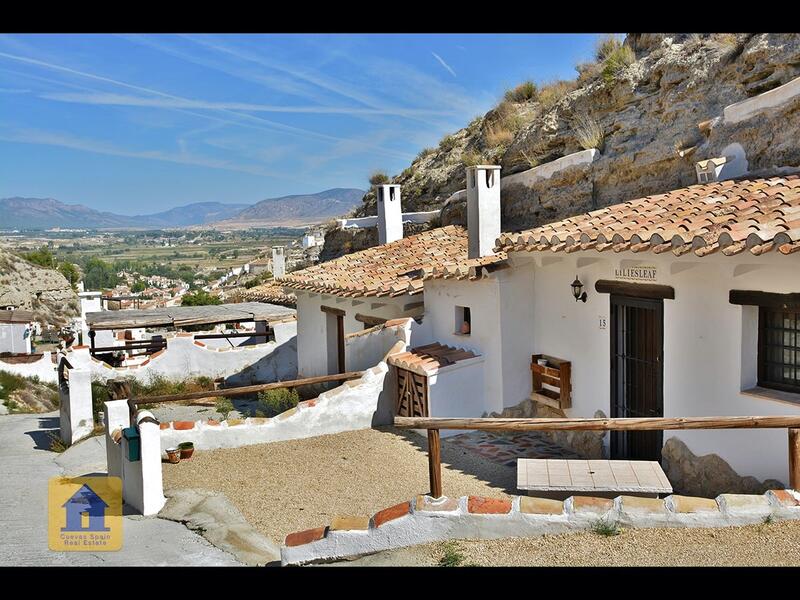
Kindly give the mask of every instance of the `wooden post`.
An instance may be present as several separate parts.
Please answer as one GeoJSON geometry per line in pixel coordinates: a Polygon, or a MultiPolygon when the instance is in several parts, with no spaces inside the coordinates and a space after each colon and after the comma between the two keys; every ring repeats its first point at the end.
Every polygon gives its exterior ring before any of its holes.
{"type": "Polygon", "coordinates": [[[442,497],[441,461],[440,431],[437,429],[428,429],[428,448],[429,470],[430,491],[432,497],[437,498],[442,497]]]}
{"type": "Polygon", "coordinates": [[[789,487],[800,492],[800,428],[788,428],[789,454],[789,487]]]}

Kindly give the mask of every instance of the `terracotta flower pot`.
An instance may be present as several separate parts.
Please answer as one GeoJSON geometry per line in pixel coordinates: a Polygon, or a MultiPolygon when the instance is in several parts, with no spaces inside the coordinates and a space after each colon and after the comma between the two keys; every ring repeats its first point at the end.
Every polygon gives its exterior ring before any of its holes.
{"type": "Polygon", "coordinates": [[[175,464],[179,463],[181,459],[180,450],[177,448],[167,448],[166,451],[169,463],[175,464]]]}
{"type": "Polygon", "coordinates": [[[177,445],[180,452],[180,459],[188,459],[192,456],[194,449],[193,442],[184,442],[177,445]]]}

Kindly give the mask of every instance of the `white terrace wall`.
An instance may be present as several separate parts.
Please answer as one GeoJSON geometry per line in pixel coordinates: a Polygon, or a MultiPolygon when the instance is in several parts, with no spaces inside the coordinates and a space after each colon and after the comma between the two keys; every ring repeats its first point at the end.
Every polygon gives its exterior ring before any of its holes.
{"type": "Polygon", "coordinates": [[[44,382],[53,383],[57,383],[58,379],[57,374],[57,366],[53,361],[53,353],[47,351],[42,354],[41,358],[32,362],[21,363],[15,362],[9,362],[0,357],[0,371],[5,371],[19,376],[28,377],[37,377],[44,382]]]}
{"type": "Polygon", "coordinates": [[[64,444],[71,445],[91,434],[94,426],[92,402],[91,375],[88,369],[69,368],[65,363],[63,371],[65,375],[63,379],[58,381],[59,391],[60,437],[64,444]]]}
{"type": "Polygon", "coordinates": [[[763,111],[775,108],[791,100],[800,94],[800,77],[790,81],[785,84],[756,96],[725,107],[723,112],[725,124],[736,123],[747,119],[763,111]]]}
{"type": "MultiPolygon", "coordinates": [[[[761,415],[800,414],[800,395],[766,392],[745,392],[756,384],[757,330],[757,309],[729,304],[729,289],[739,289],[783,293],[800,291],[800,271],[797,255],[783,256],[775,251],[755,258],[747,252],[731,257],[715,254],[700,258],[690,254],[683,256],[585,251],[571,254],[533,253],[512,253],[517,266],[511,276],[533,283],[532,320],[521,320],[504,332],[503,346],[518,349],[529,363],[531,353],[544,353],[572,361],[573,407],[566,411],[568,417],[592,417],[598,408],[610,416],[610,296],[593,290],[597,279],[615,279],[615,269],[642,266],[656,267],[656,283],[675,288],[675,300],[664,300],[664,416],[761,415]],[[573,300],[570,284],[577,274],[589,294],[586,304],[573,300]]],[[[665,432],[664,439],[676,435],[697,455],[717,453],[740,474],[788,481],[787,436],[785,429],[702,430],[665,432]]],[[[515,378],[515,385],[530,391],[530,370],[521,364],[515,369],[505,369],[505,376],[515,378]]],[[[530,304],[530,296],[517,299],[530,304]]]]}
{"type": "MultiPolygon", "coordinates": [[[[336,318],[321,310],[323,305],[345,311],[344,330],[346,335],[364,330],[365,324],[355,319],[355,314],[363,314],[379,318],[392,319],[420,313],[422,309],[408,306],[423,301],[422,294],[408,295],[392,298],[367,297],[363,298],[342,298],[334,296],[297,291],[297,339],[298,373],[299,377],[309,377],[330,374],[337,370],[331,366],[335,363],[337,345],[328,343],[329,339],[335,340],[336,318]],[[329,338],[329,327],[333,328],[330,332],[333,337],[329,338]]],[[[378,355],[366,363],[374,365],[381,359],[382,355],[378,355]]],[[[346,369],[351,370],[351,366],[346,359],[346,369]]],[[[360,357],[357,364],[365,364],[360,357]]]]}
{"type": "Polygon", "coordinates": [[[372,426],[381,396],[384,392],[385,381],[388,368],[384,361],[365,371],[361,378],[349,381],[338,387],[323,393],[317,399],[301,402],[298,406],[272,418],[230,419],[221,423],[209,421],[161,423],[161,449],[165,450],[185,441],[192,441],[196,449],[228,448],[254,444],[304,438],[368,428],[372,426]]]}
{"type": "Polygon", "coordinates": [[[194,340],[192,334],[180,334],[167,338],[167,348],[154,354],[138,366],[114,368],[99,360],[92,358],[87,347],[77,347],[66,353],[73,366],[90,369],[93,377],[104,381],[113,378],[133,378],[146,383],[154,376],[161,376],[174,381],[196,376],[205,376],[214,378],[225,377],[232,384],[243,385],[297,378],[296,321],[274,324],[276,340],[272,342],[232,348],[228,347],[209,348],[201,341],[194,340]]]}
{"type": "MultiPolygon", "coordinates": [[[[362,229],[378,226],[378,216],[370,216],[368,217],[338,219],[337,222],[340,229],[362,229]]],[[[425,223],[436,217],[441,213],[438,209],[433,211],[417,212],[407,212],[402,214],[402,219],[403,223],[413,223],[418,224],[425,223]]]]}

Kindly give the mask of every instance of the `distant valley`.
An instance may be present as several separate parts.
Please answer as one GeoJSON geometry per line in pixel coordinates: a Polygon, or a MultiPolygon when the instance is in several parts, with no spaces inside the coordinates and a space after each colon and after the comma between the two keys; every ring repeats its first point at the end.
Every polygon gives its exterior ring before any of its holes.
{"type": "Polygon", "coordinates": [[[80,204],[67,204],[52,198],[32,198],[16,197],[0,199],[0,228],[31,229],[69,228],[98,229],[151,229],[208,226],[226,228],[265,227],[319,223],[334,217],[346,214],[359,204],[365,192],[357,189],[337,188],[313,194],[287,196],[265,199],[253,205],[212,202],[193,203],[173,208],[159,213],[130,216],[95,210],[80,204]]]}

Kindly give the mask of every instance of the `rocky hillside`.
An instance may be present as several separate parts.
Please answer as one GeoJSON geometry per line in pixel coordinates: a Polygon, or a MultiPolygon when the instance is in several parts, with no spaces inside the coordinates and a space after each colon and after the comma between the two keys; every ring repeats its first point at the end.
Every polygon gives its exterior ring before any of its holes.
{"type": "Polygon", "coordinates": [[[43,326],[50,325],[57,327],[67,324],[70,318],[79,315],[79,302],[77,296],[64,276],[57,271],[40,267],[0,249],[0,308],[8,306],[33,311],[43,326]]]}
{"type": "MultiPolygon", "coordinates": [[[[569,168],[533,185],[504,185],[502,195],[503,229],[507,231],[531,227],[615,203],[696,183],[695,162],[719,155],[728,144],[738,141],[746,152],[750,172],[772,172],[777,167],[800,166],[800,98],[736,124],[727,124],[718,119],[726,106],[760,94],[800,76],[800,34],[629,34],[622,45],[608,42],[598,47],[597,61],[577,66],[576,80],[556,82],[540,87],[525,84],[510,92],[497,107],[441,141],[437,148],[426,149],[393,181],[403,185],[403,209],[409,211],[440,209],[454,192],[465,188],[465,165],[487,163],[502,165],[504,177],[588,148],[597,148],[601,155],[587,168],[569,168]]],[[[334,231],[327,236],[323,257],[330,258],[377,243],[368,232],[334,231]]],[[[444,208],[439,224],[466,223],[464,199],[455,199],[444,208]]],[[[374,192],[369,192],[353,216],[376,215],[374,192]]]]}

